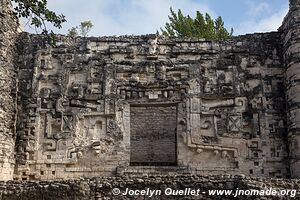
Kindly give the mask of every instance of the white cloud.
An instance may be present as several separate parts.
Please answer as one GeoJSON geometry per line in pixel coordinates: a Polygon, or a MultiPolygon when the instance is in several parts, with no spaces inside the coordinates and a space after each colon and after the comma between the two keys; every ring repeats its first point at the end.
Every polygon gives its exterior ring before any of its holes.
{"type": "Polygon", "coordinates": [[[256,17],[260,16],[261,14],[268,13],[271,11],[271,7],[268,3],[264,2],[262,2],[257,5],[253,4],[255,3],[251,1],[251,3],[249,2],[247,3],[250,7],[249,11],[247,13],[249,16],[256,17]]]}
{"type": "Polygon", "coordinates": [[[58,31],[59,32],[66,33],[69,28],[77,25],[82,21],[87,20],[91,20],[94,25],[93,29],[89,35],[99,36],[100,35],[106,35],[145,34],[154,33],[168,21],[169,10],[171,6],[174,10],[181,9],[186,14],[194,16],[196,11],[199,10],[203,13],[208,12],[214,17],[216,16],[215,12],[209,8],[207,4],[192,0],[112,0],[91,0],[87,1],[81,0],[53,0],[48,1],[49,7],[58,13],[62,13],[67,16],[68,22],[64,24],[63,29],[58,31]]]}
{"type": "Polygon", "coordinates": [[[266,32],[275,31],[281,26],[282,22],[288,11],[288,10],[287,6],[279,11],[267,17],[257,19],[254,17],[249,20],[244,21],[239,24],[235,29],[235,34],[238,35],[249,33],[260,32],[266,32]]]}
{"type": "MultiPolygon", "coordinates": [[[[67,16],[68,22],[64,24],[62,30],[54,30],[58,33],[66,33],[69,28],[79,25],[80,21],[90,20],[93,22],[94,26],[90,34],[94,36],[136,34],[134,35],[154,33],[161,27],[163,27],[168,20],[169,10],[171,6],[174,10],[180,9],[185,13],[194,16],[197,9],[203,13],[207,12],[211,14],[214,18],[218,16],[208,5],[209,1],[189,0],[104,0],[91,0],[87,1],[83,0],[52,0],[48,2],[50,8],[58,13],[62,13],[67,16]]],[[[272,10],[272,5],[263,1],[257,4],[251,0],[245,0],[244,5],[246,4],[249,12],[245,12],[246,20],[240,22],[234,21],[227,21],[225,25],[230,25],[229,28],[234,26],[234,34],[236,35],[248,33],[259,32],[274,31],[281,25],[282,21],[288,10],[287,6],[279,12],[275,13],[272,10]]]]}

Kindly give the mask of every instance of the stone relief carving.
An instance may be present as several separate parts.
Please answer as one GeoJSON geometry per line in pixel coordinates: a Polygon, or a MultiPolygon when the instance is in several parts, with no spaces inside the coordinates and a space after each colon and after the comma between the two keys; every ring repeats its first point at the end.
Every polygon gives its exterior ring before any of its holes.
{"type": "MultiPolygon", "coordinates": [[[[129,167],[131,156],[135,147],[131,145],[132,123],[130,106],[139,106],[145,108],[153,106],[159,107],[158,111],[167,121],[142,123],[136,122],[135,128],[149,131],[149,141],[138,147],[147,149],[156,144],[154,152],[146,154],[152,162],[159,160],[161,165],[166,164],[156,157],[158,151],[167,152],[158,138],[168,143],[170,156],[176,155],[171,164],[190,168],[196,171],[208,171],[212,169],[218,172],[230,171],[232,173],[249,173],[254,167],[253,161],[261,158],[261,152],[270,153],[269,143],[253,148],[247,143],[260,137],[271,138],[270,141],[280,141],[278,132],[284,125],[284,118],[280,114],[268,115],[269,110],[280,109],[271,102],[279,103],[284,99],[281,94],[267,100],[271,95],[267,91],[276,93],[275,89],[266,90],[269,84],[268,77],[275,77],[279,84],[282,80],[280,69],[275,64],[271,76],[257,76],[259,70],[265,75],[270,69],[254,60],[271,60],[262,55],[258,57],[238,52],[232,53],[231,48],[237,48],[234,39],[230,44],[216,43],[176,41],[155,37],[121,39],[117,41],[104,40],[94,41],[86,41],[86,50],[84,43],[77,47],[82,50],[73,49],[69,46],[53,48],[37,58],[40,62],[34,66],[35,75],[23,83],[21,87],[26,87],[30,95],[20,97],[30,99],[35,106],[24,103],[24,111],[29,110],[33,117],[20,120],[20,131],[30,124],[37,129],[27,129],[36,136],[31,139],[25,134],[19,141],[18,162],[27,166],[31,163],[44,172],[49,171],[48,175],[40,175],[40,179],[69,176],[76,173],[91,176],[96,174],[111,173],[120,165],[129,167]],[[153,126],[168,126],[168,112],[164,113],[164,106],[174,107],[172,121],[175,125],[170,128],[151,132],[153,126]],[[163,136],[167,134],[174,133],[172,142],[163,136]],[[171,151],[173,143],[177,145],[175,153],[171,151]],[[52,167],[56,167],[55,175],[52,174],[52,167]],[[27,86],[32,79],[32,88],[27,86]],[[251,68],[243,65],[255,65],[251,68]],[[266,132],[264,126],[269,126],[266,132]],[[40,149],[38,153],[32,150],[40,149]],[[218,52],[221,47],[223,52],[218,52]],[[259,69],[254,68],[259,65],[259,69]]],[[[281,148],[277,167],[273,168],[266,163],[256,167],[260,169],[264,167],[271,169],[265,173],[272,173],[280,168],[282,175],[286,173],[281,166],[284,156],[281,148]]],[[[254,43],[247,44],[249,49],[261,41],[256,38],[254,43]]],[[[276,47],[271,45],[264,51],[273,52],[276,47]]],[[[159,117],[144,115],[153,121],[159,117]]],[[[28,178],[20,173],[18,177],[28,178]]],[[[144,111],[153,115],[158,113],[144,111]]],[[[20,171],[26,169],[19,166],[20,171]]],[[[274,63],[278,61],[274,58],[274,63]]]]}

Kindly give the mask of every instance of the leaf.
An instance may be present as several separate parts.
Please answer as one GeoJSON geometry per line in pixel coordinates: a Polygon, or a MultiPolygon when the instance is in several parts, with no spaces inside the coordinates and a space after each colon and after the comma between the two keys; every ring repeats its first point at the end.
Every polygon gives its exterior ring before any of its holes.
{"type": "Polygon", "coordinates": [[[230,32],[224,27],[224,22],[222,18],[223,17],[219,17],[215,20],[207,13],[204,15],[199,11],[196,12],[196,17],[194,18],[188,15],[184,15],[184,13],[179,9],[176,13],[171,7],[170,9],[169,22],[166,23],[164,28],[160,28],[161,34],[166,36],[189,37],[201,38],[212,39],[224,39],[232,36],[233,32],[232,28],[230,32]]]}
{"type": "Polygon", "coordinates": [[[48,30],[46,23],[47,22],[51,23],[54,27],[58,28],[62,28],[62,24],[67,21],[66,20],[65,16],[63,14],[59,14],[59,15],[52,11],[47,8],[47,0],[12,0],[15,2],[14,13],[17,17],[21,17],[26,18],[30,20],[30,24],[39,30],[40,30],[42,31],[40,32],[50,38],[48,39],[53,41],[53,35],[55,34],[49,34],[54,32],[51,31],[53,30],[48,30]]]}

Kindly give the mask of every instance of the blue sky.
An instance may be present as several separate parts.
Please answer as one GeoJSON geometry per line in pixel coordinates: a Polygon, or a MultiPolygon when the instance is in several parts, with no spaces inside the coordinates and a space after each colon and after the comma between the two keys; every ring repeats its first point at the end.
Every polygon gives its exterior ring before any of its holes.
{"type": "MultiPolygon", "coordinates": [[[[76,26],[82,21],[91,20],[94,25],[93,30],[88,34],[93,36],[114,35],[137,35],[154,33],[168,21],[169,8],[180,9],[186,14],[194,16],[196,11],[207,12],[214,17],[222,16],[227,28],[234,27],[234,35],[257,32],[265,32],[277,30],[288,10],[288,0],[48,0],[49,7],[56,12],[65,14],[68,21],[63,25],[63,29],[56,31],[60,33],[66,33],[69,28],[76,26]]],[[[27,26],[26,30],[30,30],[27,26]]]]}

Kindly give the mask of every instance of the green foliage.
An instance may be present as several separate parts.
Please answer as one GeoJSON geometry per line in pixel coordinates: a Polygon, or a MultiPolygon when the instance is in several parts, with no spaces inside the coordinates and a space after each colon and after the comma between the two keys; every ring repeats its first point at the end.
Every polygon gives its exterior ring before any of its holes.
{"type": "Polygon", "coordinates": [[[73,27],[68,30],[68,35],[67,36],[73,39],[75,39],[78,35],[78,30],[77,32],[78,27],[73,27]]]}
{"type": "Polygon", "coordinates": [[[79,26],[80,34],[84,37],[88,36],[87,35],[91,30],[93,26],[92,22],[90,21],[83,21],[79,26]]]}
{"type": "Polygon", "coordinates": [[[207,13],[204,15],[198,11],[196,13],[196,17],[194,18],[190,17],[189,15],[185,16],[179,8],[178,13],[174,12],[171,7],[170,9],[171,14],[168,16],[170,21],[165,24],[165,29],[161,28],[162,34],[166,36],[189,37],[199,38],[212,39],[212,40],[217,39],[225,39],[232,36],[233,32],[232,28],[230,32],[224,27],[224,22],[220,16],[214,21],[211,16],[207,13]]]}
{"type": "Polygon", "coordinates": [[[43,35],[44,34],[50,37],[47,37],[48,42],[52,44],[53,43],[55,42],[54,34],[52,30],[48,30],[46,23],[51,23],[54,27],[58,28],[62,28],[62,23],[66,22],[65,16],[61,14],[59,14],[59,15],[52,11],[47,8],[47,0],[11,0],[15,2],[15,8],[14,6],[15,15],[20,18],[25,18],[29,19],[30,25],[31,25],[37,29],[35,30],[41,30],[43,35]]]}
{"type": "Polygon", "coordinates": [[[79,28],[78,26],[70,28],[68,31],[68,36],[69,38],[73,38],[73,39],[77,37],[79,34],[79,32],[81,36],[86,37],[91,30],[93,26],[92,22],[90,20],[88,21],[84,21],[80,23],[79,28]]]}
{"type": "Polygon", "coordinates": [[[61,14],[57,15],[55,12],[51,11],[47,8],[47,0],[13,0],[16,4],[15,8],[14,8],[16,16],[31,19],[31,25],[35,26],[36,28],[41,29],[46,33],[47,33],[47,29],[45,23],[45,22],[49,22],[54,25],[53,26],[57,28],[61,28],[62,26],[61,24],[66,21],[65,16],[61,14]]]}

